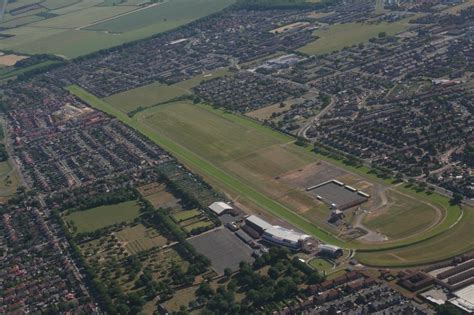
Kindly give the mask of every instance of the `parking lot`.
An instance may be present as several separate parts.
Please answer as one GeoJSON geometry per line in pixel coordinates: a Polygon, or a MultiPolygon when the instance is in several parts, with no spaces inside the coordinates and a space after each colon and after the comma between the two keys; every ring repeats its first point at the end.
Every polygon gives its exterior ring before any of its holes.
{"type": "Polygon", "coordinates": [[[242,242],[234,233],[223,227],[222,227],[189,239],[188,241],[194,246],[197,251],[210,259],[213,269],[219,274],[223,274],[225,268],[229,268],[233,271],[239,270],[239,263],[242,261],[253,262],[252,249],[242,242]]]}

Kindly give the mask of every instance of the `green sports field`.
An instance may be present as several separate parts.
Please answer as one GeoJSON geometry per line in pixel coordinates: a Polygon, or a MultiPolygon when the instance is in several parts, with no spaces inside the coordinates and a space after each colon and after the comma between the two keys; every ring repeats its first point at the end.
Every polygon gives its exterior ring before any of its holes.
{"type": "MultiPolygon", "coordinates": [[[[441,223],[422,233],[407,236],[401,240],[379,244],[369,243],[347,242],[330,233],[316,214],[312,217],[307,215],[307,211],[325,211],[321,209],[305,209],[305,193],[288,187],[272,179],[275,174],[301,167],[317,160],[318,156],[306,149],[296,146],[291,137],[274,131],[246,118],[202,105],[193,105],[189,103],[174,103],[158,106],[142,112],[132,119],[118,109],[76,86],[70,86],[69,90],[92,106],[116,117],[126,124],[140,132],[170,152],[186,165],[205,178],[208,182],[236,198],[242,203],[258,209],[262,209],[327,242],[349,248],[358,249],[358,258],[362,261],[367,261],[366,256],[376,265],[405,264],[409,265],[423,263],[428,259],[436,260],[447,255],[441,249],[449,244],[450,254],[462,252],[469,248],[474,248],[474,244],[469,243],[457,244],[456,240],[460,234],[469,234],[466,229],[473,222],[472,209],[465,209],[463,217],[458,206],[449,206],[447,198],[435,194],[417,193],[403,186],[391,187],[405,198],[411,199],[413,203],[422,202],[443,209],[441,223]],[[427,258],[419,254],[425,245],[439,248],[427,258]],[[400,251],[401,260],[392,255],[394,251],[400,251]]],[[[391,220],[401,225],[409,221],[411,215],[403,215],[403,209],[398,209],[391,220]]],[[[350,171],[357,172],[369,181],[384,182],[367,173],[366,168],[354,169],[349,167],[350,171]]],[[[396,227],[390,222],[387,226],[388,231],[397,234],[396,227]]],[[[408,226],[408,230],[416,230],[416,226],[408,226]]],[[[315,208],[315,202],[310,198],[311,205],[315,208]]],[[[412,211],[418,211],[415,206],[412,211]]]]}
{"type": "Polygon", "coordinates": [[[139,216],[139,206],[136,201],[128,201],[126,202],[113,205],[102,206],[82,211],[76,211],[64,217],[65,222],[72,223],[77,228],[76,232],[79,233],[88,232],[92,232],[101,228],[123,222],[129,223],[139,216]]]}

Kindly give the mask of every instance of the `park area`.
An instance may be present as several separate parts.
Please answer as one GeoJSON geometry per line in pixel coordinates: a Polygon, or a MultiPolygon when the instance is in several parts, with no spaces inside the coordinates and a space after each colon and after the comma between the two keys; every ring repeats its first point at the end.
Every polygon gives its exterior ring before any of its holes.
{"type": "Polygon", "coordinates": [[[371,38],[378,37],[379,33],[384,32],[388,35],[394,35],[408,29],[408,23],[402,20],[402,21],[391,23],[366,24],[360,23],[355,23],[337,24],[324,27],[315,31],[313,35],[319,37],[316,40],[299,49],[300,52],[311,55],[317,55],[329,53],[343,49],[343,48],[367,42],[371,38]]]}
{"type": "MultiPolygon", "coordinates": [[[[434,194],[420,193],[378,178],[365,168],[357,168],[348,166],[339,161],[315,154],[306,148],[295,145],[292,137],[274,131],[247,118],[203,105],[196,105],[186,102],[176,102],[158,106],[142,111],[132,118],[128,116],[113,105],[105,102],[76,86],[70,86],[69,90],[92,106],[115,116],[131,127],[137,130],[170,152],[192,170],[203,176],[205,180],[234,198],[238,198],[240,204],[256,211],[264,210],[306,232],[326,242],[348,248],[358,249],[358,258],[378,255],[373,261],[384,265],[393,260],[392,251],[411,247],[420,250],[426,242],[435,242],[439,248],[433,251],[431,259],[446,255],[440,251],[444,244],[458,244],[451,237],[456,229],[466,232],[463,227],[470,223],[473,216],[462,215],[458,207],[450,206],[447,198],[434,194]],[[442,210],[442,220],[421,232],[409,227],[407,231],[399,233],[400,239],[381,243],[366,243],[344,240],[335,236],[333,230],[324,223],[327,218],[328,207],[305,192],[305,188],[322,182],[321,178],[336,179],[369,193],[374,201],[377,201],[371,187],[375,184],[390,188],[403,194],[403,198],[415,205],[410,216],[400,213],[389,220],[393,228],[401,227],[412,216],[417,217],[416,211],[426,211],[419,203],[442,210]]],[[[422,261],[414,250],[396,263],[416,264],[422,261]]],[[[454,246],[451,252],[460,252],[464,246],[454,246]]],[[[387,234],[392,228],[387,224],[387,234]]],[[[387,214],[392,211],[388,206],[387,214]]]]}
{"type": "Polygon", "coordinates": [[[47,53],[61,55],[72,58],[144,38],[173,29],[219,11],[232,4],[234,0],[166,0],[158,2],[142,0],[128,0],[122,1],[100,0],[18,0],[8,4],[5,16],[0,25],[0,50],[12,50],[28,54],[41,53],[47,53]]]}
{"type": "Polygon", "coordinates": [[[65,216],[64,220],[74,232],[79,233],[93,232],[99,229],[124,222],[129,223],[139,216],[139,204],[134,200],[117,204],[107,205],[85,210],[77,211],[71,213],[65,216]]]}

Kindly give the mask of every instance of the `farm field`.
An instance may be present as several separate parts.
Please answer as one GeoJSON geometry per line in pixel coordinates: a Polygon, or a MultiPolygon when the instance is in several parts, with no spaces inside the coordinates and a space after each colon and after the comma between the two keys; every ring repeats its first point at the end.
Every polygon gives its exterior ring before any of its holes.
{"type": "Polygon", "coordinates": [[[148,1],[128,0],[118,4],[114,1],[106,0],[68,0],[64,1],[52,0],[19,0],[8,5],[6,15],[0,26],[4,29],[0,33],[13,36],[0,40],[0,50],[11,50],[23,53],[50,53],[64,56],[68,58],[73,58],[93,52],[143,38],[175,28],[218,11],[233,3],[233,0],[170,0],[153,4],[148,1]],[[9,13],[16,9],[22,9],[21,14],[13,15],[9,13]],[[109,28],[113,31],[103,31],[109,28]],[[22,8],[34,4],[26,9],[22,8]]]}
{"type": "Polygon", "coordinates": [[[314,35],[319,37],[319,38],[303,47],[299,49],[300,52],[311,55],[323,54],[335,51],[361,43],[367,42],[370,38],[377,37],[380,32],[386,32],[387,35],[393,35],[408,29],[408,24],[401,22],[390,23],[368,24],[355,23],[339,24],[334,25],[314,31],[314,35]]]}
{"type": "Polygon", "coordinates": [[[101,228],[123,222],[131,222],[139,216],[139,207],[136,201],[129,201],[113,205],[108,205],[81,211],[74,212],[64,217],[64,221],[70,225],[72,224],[77,229],[76,233],[92,232],[101,228]]]}
{"type": "Polygon", "coordinates": [[[87,28],[88,30],[101,31],[105,31],[117,33],[121,33],[146,27],[152,25],[156,28],[157,32],[163,32],[185,24],[220,10],[233,3],[232,0],[169,0],[149,7],[149,9],[137,11],[112,20],[97,24],[87,28]]]}
{"type": "MultiPolygon", "coordinates": [[[[432,204],[447,210],[444,220],[436,226],[423,233],[412,235],[402,240],[378,244],[364,244],[344,241],[330,233],[321,225],[321,221],[314,222],[297,210],[305,209],[301,205],[306,201],[301,196],[308,196],[297,189],[292,189],[270,176],[275,170],[295,172],[315,162],[319,158],[342,167],[333,169],[341,171],[349,170],[353,176],[361,176],[369,181],[386,185],[393,185],[388,181],[378,179],[365,168],[355,168],[346,166],[341,162],[313,153],[307,149],[292,144],[292,138],[272,130],[243,117],[201,105],[197,106],[186,103],[178,103],[159,106],[142,112],[134,118],[129,117],[111,105],[99,99],[76,86],[70,86],[69,90],[92,106],[115,116],[125,123],[142,133],[173,154],[182,162],[205,178],[208,182],[229,194],[240,202],[266,211],[327,242],[349,248],[362,249],[361,255],[385,255],[404,246],[413,246],[420,250],[425,242],[433,242],[441,248],[447,244],[457,244],[451,231],[445,232],[452,226],[451,230],[459,229],[466,224],[472,224],[472,216],[465,215],[460,219],[459,207],[448,206],[448,199],[437,194],[416,193],[410,189],[402,186],[392,187],[407,198],[415,198],[421,202],[432,204]],[[264,158],[268,156],[295,163],[296,169],[286,165],[273,164],[269,161],[260,172],[256,173],[252,163],[246,167],[245,159],[261,153],[264,158]],[[276,150],[269,154],[264,154],[268,150],[276,150]]],[[[473,246],[464,244],[452,247],[452,252],[460,252],[473,246]]],[[[404,263],[413,263],[421,261],[415,256],[407,256],[404,263]]],[[[437,255],[443,254],[439,251],[429,259],[436,259],[437,255]]],[[[385,264],[387,260],[379,259],[380,264],[385,264]]],[[[315,207],[314,200],[311,206],[315,207]]]]}

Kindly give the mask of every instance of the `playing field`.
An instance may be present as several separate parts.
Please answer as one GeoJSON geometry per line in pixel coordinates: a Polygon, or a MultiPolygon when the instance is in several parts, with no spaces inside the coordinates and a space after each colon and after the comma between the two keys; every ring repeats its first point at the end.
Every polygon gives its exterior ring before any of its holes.
{"type": "Polygon", "coordinates": [[[64,217],[65,222],[71,224],[77,228],[76,232],[79,233],[88,232],[92,232],[101,228],[123,222],[129,223],[139,216],[139,206],[136,201],[128,201],[126,202],[113,205],[102,206],[82,211],[76,211],[64,217]]]}
{"type": "Polygon", "coordinates": [[[132,41],[140,39],[178,27],[223,9],[234,2],[234,0],[167,0],[146,6],[141,5],[146,1],[132,0],[121,1],[118,5],[115,1],[91,0],[18,0],[8,4],[7,12],[0,26],[2,34],[14,36],[0,40],[0,50],[12,50],[25,53],[48,53],[61,55],[72,58],[132,41]],[[8,13],[17,8],[23,7],[32,3],[37,5],[21,14],[13,15],[8,13]]]}
{"type": "Polygon", "coordinates": [[[400,22],[393,23],[366,24],[356,23],[336,24],[315,31],[314,35],[319,37],[318,39],[299,49],[299,51],[308,54],[323,54],[335,51],[361,43],[367,42],[370,38],[377,37],[380,32],[386,32],[387,35],[392,35],[408,29],[408,24],[400,22]]]}

